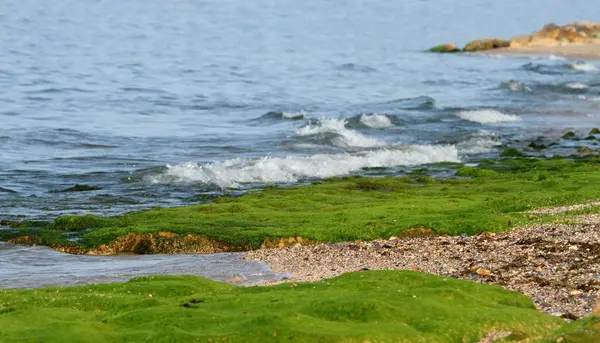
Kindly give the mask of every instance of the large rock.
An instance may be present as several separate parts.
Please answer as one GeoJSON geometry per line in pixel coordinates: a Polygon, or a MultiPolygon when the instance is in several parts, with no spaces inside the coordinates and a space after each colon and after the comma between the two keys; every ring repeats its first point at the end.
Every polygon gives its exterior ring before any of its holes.
{"type": "Polygon", "coordinates": [[[482,51],[508,47],[510,46],[510,41],[502,39],[494,38],[489,39],[485,39],[472,41],[466,44],[463,51],[468,52],[482,51]]]}
{"type": "Polygon", "coordinates": [[[460,51],[455,43],[451,43],[447,44],[443,44],[435,46],[428,50],[431,52],[442,53],[451,53],[460,51]]]}

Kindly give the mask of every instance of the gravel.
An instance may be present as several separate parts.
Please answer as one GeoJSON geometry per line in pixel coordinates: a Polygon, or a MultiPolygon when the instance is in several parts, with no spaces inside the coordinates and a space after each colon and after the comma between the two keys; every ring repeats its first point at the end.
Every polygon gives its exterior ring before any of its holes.
{"type": "Polygon", "coordinates": [[[591,314],[600,291],[600,215],[587,215],[578,217],[580,224],[548,224],[526,227],[500,234],[486,233],[475,236],[434,236],[410,238],[395,238],[381,240],[322,244],[310,246],[293,246],[277,249],[263,249],[247,253],[246,259],[263,261],[270,264],[275,271],[288,271],[292,276],[289,281],[315,281],[340,275],[344,273],[362,270],[416,270],[443,276],[499,285],[507,289],[518,291],[532,298],[539,310],[571,320],[591,314]]]}

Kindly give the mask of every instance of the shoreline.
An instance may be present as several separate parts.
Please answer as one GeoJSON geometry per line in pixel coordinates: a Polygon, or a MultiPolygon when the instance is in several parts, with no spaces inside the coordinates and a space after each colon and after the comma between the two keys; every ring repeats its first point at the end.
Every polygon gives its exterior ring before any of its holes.
{"type": "Polygon", "coordinates": [[[588,43],[584,44],[572,44],[560,46],[546,46],[530,47],[512,48],[512,47],[481,51],[479,54],[488,55],[522,56],[541,55],[553,55],[571,59],[600,60],[600,43],[588,43]]]}

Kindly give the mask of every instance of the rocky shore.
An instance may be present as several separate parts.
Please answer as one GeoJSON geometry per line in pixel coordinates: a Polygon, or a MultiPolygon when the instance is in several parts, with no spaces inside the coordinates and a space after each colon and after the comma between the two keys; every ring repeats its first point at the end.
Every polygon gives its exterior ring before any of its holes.
{"type": "Polygon", "coordinates": [[[475,40],[468,42],[462,49],[457,47],[454,43],[438,45],[430,49],[431,52],[447,53],[460,52],[480,52],[526,54],[553,54],[577,58],[588,58],[593,59],[600,58],[600,23],[586,22],[578,22],[565,25],[548,24],[538,31],[528,35],[515,36],[510,39],[494,38],[487,38],[475,40]]]}
{"type": "Polygon", "coordinates": [[[571,320],[591,314],[600,291],[600,218],[596,215],[586,215],[575,218],[576,224],[547,224],[524,228],[500,234],[485,233],[475,236],[434,236],[424,229],[413,238],[400,238],[394,237],[384,240],[288,247],[280,249],[265,249],[249,252],[245,258],[252,260],[261,260],[271,264],[274,270],[291,272],[293,281],[311,281],[328,278],[352,271],[389,269],[396,270],[416,270],[434,274],[485,283],[497,284],[507,289],[519,291],[532,298],[539,310],[571,320]]]}

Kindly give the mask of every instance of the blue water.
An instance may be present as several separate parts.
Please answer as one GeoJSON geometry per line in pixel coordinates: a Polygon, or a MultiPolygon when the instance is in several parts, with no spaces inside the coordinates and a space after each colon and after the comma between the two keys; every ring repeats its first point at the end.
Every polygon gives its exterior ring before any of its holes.
{"type": "Polygon", "coordinates": [[[545,55],[537,58],[442,55],[424,53],[429,46],[454,41],[460,44],[481,37],[509,37],[534,31],[549,22],[564,23],[581,20],[600,21],[600,4],[591,0],[548,3],[544,1],[360,1],[124,0],[2,0],[0,4],[0,218],[47,218],[74,213],[114,214],[156,205],[169,206],[206,201],[223,193],[234,193],[269,184],[297,184],[318,178],[362,172],[363,168],[381,166],[398,173],[411,166],[440,161],[472,161],[495,154],[507,145],[524,145],[537,137],[556,138],[570,128],[582,133],[600,124],[600,62],[564,60],[545,55]],[[56,193],[79,183],[103,188],[95,191],[56,193]]]}

